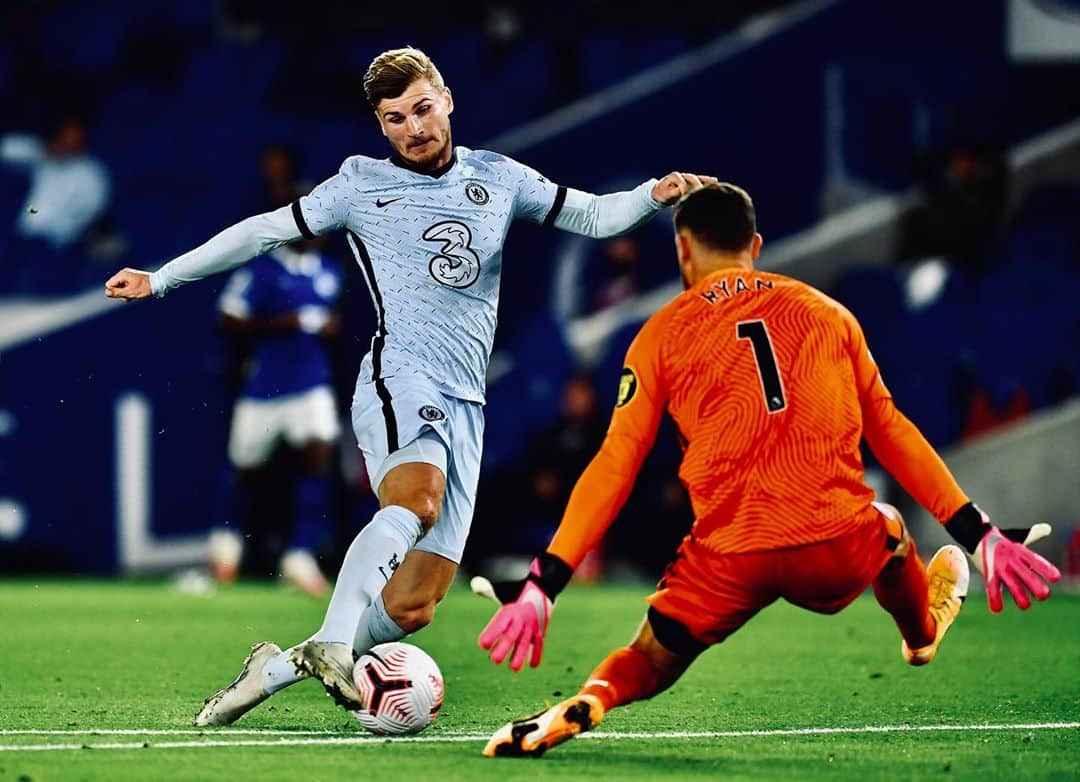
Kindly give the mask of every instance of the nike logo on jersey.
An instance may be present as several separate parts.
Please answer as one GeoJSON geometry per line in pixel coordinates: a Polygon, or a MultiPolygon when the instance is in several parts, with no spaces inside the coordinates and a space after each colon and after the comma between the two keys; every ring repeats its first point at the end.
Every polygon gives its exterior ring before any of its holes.
{"type": "Polygon", "coordinates": [[[377,199],[375,203],[376,207],[382,208],[390,204],[399,200],[403,200],[404,196],[385,200],[377,199]]]}

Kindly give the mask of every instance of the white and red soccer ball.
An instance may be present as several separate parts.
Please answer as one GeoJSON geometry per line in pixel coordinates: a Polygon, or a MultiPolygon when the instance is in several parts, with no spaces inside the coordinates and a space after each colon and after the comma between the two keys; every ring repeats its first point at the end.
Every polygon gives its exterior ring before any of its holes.
{"type": "Polygon", "coordinates": [[[376,645],[356,660],[353,671],[354,680],[365,708],[352,712],[357,720],[372,733],[383,735],[403,735],[416,733],[427,727],[435,718],[442,704],[444,695],[444,681],[439,667],[427,653],[413,645],[397,642],[376,645]]]}

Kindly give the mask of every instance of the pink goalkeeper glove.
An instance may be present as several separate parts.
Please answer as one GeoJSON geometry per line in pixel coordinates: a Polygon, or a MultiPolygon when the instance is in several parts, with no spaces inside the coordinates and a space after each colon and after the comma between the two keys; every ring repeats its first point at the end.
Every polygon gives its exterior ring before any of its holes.
{"type": "Polygon", "coordinates": [[[1026,544],[1039,539],[1050,533],[1049,525],[1040,524],[1032,527],[1022,542],[1012,539],[996,527],[992,527],[983,537],[971,556],[977,569],[986,577],[986,590],[990,610],[994,613],[1000,613],[1003,609],[1002,586],[1011,594],[1016,605],[1023,611],[1032,605],[1028,592],[1040,601],[1045,600],[1051,594],[1047,582],[1054,583],[1060,579],[1060,571],[1046,559],[1028,548],[1026,544]]]}
{"type": "Polygon", "coordinates": [[[1051,594],[1047,582],[1054,583],[1060,579],[1060,571],[1044,558],[1027,547],[1048,536],[1052,530],[1049,524],[1041,523],[1028,528],[1007,529],[1003,530],[991,525],[989,517],[973,503],[969,502],[958,510],[945,524],[946,529],[968,552],[973,563],[986,580],[986,589],[989,607],[994,614],[1003,611],[1002,586],[1008,591],[1019,608],[1024,611],[1032,605],[1028,592],[1039,600],[1044,600],[1051,594]]]}
{"type": "Polygon", "coordinates": [[[512,651],[510,669],[520,671],[531,647],[529,662],[532,667],[537,667],[541,660],[544,637],[554,604],[534,582],[526,581],[518,599],[501,607],[480,635],[479,643],[482,648],[491,650],[490,659],[497,665],[502,663],[512,651]]]}
{"type": "Polygon", "coordinates": [[[488,579],[478,576],[472,579],[471,586],[474,592],[501,603],[501,607],[479,636],[479,645],[490,652],[490,658],[497,666],[510,656],[510,669],[520,671],[527,656],[532,667],[537,667],[541,661],[544,637],[553,610],[555,598],[569,580],[573,570],[561,560],[546,552],[533,560],[528,576],[522,580],[492,584],[488,579]]]}

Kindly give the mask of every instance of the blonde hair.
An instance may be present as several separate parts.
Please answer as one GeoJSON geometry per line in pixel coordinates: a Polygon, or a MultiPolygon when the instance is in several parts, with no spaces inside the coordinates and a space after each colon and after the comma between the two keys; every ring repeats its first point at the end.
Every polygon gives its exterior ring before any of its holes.
{"type": "Polygon", "coordinates": [[[427,78],[435,88],[441,88],[445,85],[442,76],[430,58],[421,50],[411,47],[384,51],[372,61],[363,78],[363,85],[366,96],[373,110],[377,110],[380,100],[399,97],[415,80],[427,78]]]}

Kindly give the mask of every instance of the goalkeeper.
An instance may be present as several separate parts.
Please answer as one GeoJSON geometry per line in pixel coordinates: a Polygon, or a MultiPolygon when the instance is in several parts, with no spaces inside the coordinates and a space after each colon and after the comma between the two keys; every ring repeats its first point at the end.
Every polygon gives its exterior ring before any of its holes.
{"type": "Polygon", "coordinates": [[[496,584],[474,578],[474,589],[504,603],[478,639],[497,665],[508,659],[512,669],[539,664],[553,602],[587,552],[598,543],[625,502],[666,408],[676,425],[684,451],[679,474],[690,495],[695,521],[650,598],[648,614],[631,644],[610,654],[591,674],[579,694],[538,715],[505,725],[487,744],[485,755],[536,755],[598,724],[611,708],[655,695],[673,684],[703,650],[721,642],[763,608],[780,598],[817,613],[838,613],[869,586],[900,629],[902,657],[911,665],[929,664],[959,612],[970,581],[966,555],[957,545],[943,546],[925,567],[897,509],[877,502],[864,481],[859,445],[864,436],[880,462],[920,504],[940,520],[985,577],[990,611],[1001,612],[1003,587],[1022,610],[1048,597],[1059,570],[1026,546],[1050,532],[1045,524],[1022,530],[999,530],[962,490],[936,452],[893,403],[854,316],[839,304],[803,282],[753,269],[762,245],[751,198],[739,187],[715,183],[685,197],[674,213],[678,262],[687,290],[647,320],[629,348],[610,428],[602,447],[578,481],[557,532],[524,581],[496,584]]]}

